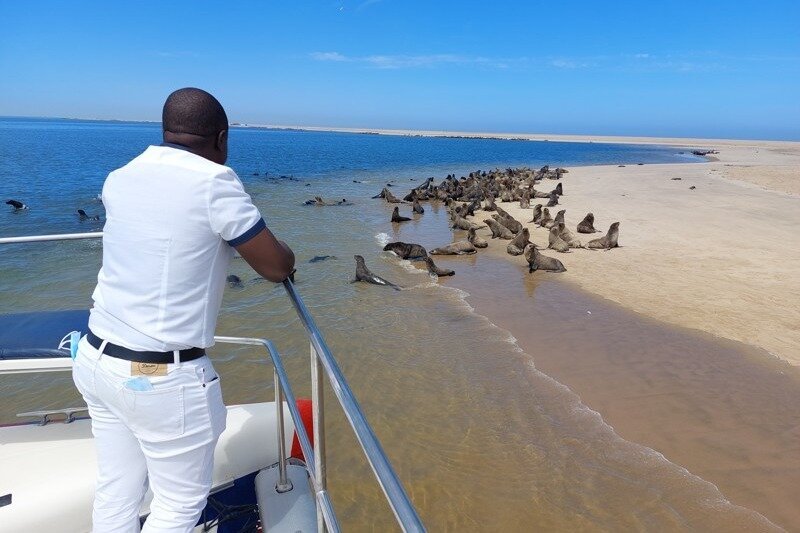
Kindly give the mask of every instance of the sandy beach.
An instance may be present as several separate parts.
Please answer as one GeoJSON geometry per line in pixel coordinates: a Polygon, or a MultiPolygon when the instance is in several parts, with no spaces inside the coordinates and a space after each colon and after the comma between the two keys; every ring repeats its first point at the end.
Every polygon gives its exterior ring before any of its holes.
{"type": "MultiPolygon", "coordinates": [[[[560,278],[630,309],[675,325],[693,328],[759,347],[794,365],[800,365],[800,246],[797,230],[800,220],[800,142],[721,146],[714,162],[694,164],[576,167],[563,177],[565,193],[559,206],[550,209],[552,215],[565,208],[567,225],[573,230],[587,212],[594,212],[596,228],[605,231],[612,222],[620,221],[620,248],[606,252],[578,249],[564,255],[550,250],[545,253],[559,258],[568,269],[560,278]]],[[[530,212],[511,202],[502,206],[523,223],[531,219],[530,212]]],[[[547,248],[547,231],[528,223],[532,241],[547,248]]],[[[493,240],[489,248],[505,255],[505,241],[493,240]]],[[[539,189],[551,190],[557,182],[545,180],[539,189]]],[[[584,243],[603,234],[579,235],[584,243]]]]}

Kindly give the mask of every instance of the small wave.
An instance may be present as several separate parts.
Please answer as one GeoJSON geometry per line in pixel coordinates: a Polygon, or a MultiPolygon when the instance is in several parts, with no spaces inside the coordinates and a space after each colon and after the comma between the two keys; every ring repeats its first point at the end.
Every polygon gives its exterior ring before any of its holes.
{"type": "Polygon", "coordinates": [[[375,235],[376,242],[383,248],[387,244],[389,243],[391,238],[390,237],[387,233],[382,232],[375,235]]]}

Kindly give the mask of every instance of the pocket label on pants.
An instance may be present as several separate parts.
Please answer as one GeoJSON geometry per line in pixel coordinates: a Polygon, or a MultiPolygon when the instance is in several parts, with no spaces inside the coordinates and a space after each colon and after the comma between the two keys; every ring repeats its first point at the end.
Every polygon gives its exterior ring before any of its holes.
{"type": "Polygon", "coordinates": [[[131,376],[167,376],[167,364],[156,364],[131,361],[131,376]]]}

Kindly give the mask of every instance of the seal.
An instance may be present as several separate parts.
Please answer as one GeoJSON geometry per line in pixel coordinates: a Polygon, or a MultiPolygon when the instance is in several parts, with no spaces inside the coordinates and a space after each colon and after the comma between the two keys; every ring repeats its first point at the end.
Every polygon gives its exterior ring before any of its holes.
{"type": "Polygon", "coordinates": [[[428,252],[432,255],[469,255],[477,253],[476,248],[468,241],[457,241],[447,245],[436,248],[428,252]]]}
{"type": "Polygon", "coordinates": [[[19,201],[12,199],[8,199],[5,203],[13,207],[15,212],[21,210],[26,210],[30,208],[25,204],[19,201]]]}
{"type": "Polygon", "coordinates": [[[483,207],[484,212],[485,211],[492,211],[496,210],[496,207],[495,200],[494,196],[490,193],[486,199],[486,201],[483,207]]]}
{"type": "Polygon", "coordinates": [[[419,202],[417,198],[413,198],[412,208],[412,212],[416,214],[424,214],[424,209],[419,202]]]}
{"type": "Polygon", "coordinates": [[[544,207],[542,211],[542,214],[538,223],[540,227],[548,228],[552,227],[553,221],[548,208],[544,207]]]}
{"type": "Polygon", "coordinates": [[[561,261],[555,258],[545,256],[539,253],[537,248],[532,243],[524,249],[524,256],[529,265],[529,273],[539,270],[544,270],[550,272],[565,272],[566,269],[561,261]]]}
{"type": "Polygon", "coordinates": [[[594,221],[594,215],[590,211],[578,225],[577,228],[578,233],[590,234],[592,233],[599,232],[599,230],[595,229],[593,225],[594,221]]]}
{"type": "Polygon", "coordinates": [[[562,224],[564,223],[565,211],[567,210],[561,210],[559,211],[558,211],[555,218],[553,222],[554,226],[560,223],[562,224]]]}
{"type": "Polygon", "coordinates": [[[551,207],[559,204],[558,200],[558,196],[555,192],[551,192],[549,195],[549,200],[547,204],[546,205],[547,207],[551,207]]]}
{"type": "Polygon", "coordinates": [[[482,227],[470,222],[461,216],[457,215],[453,218],[452,229],[459,229],[467,231],[471,229],[479,229],[482,227]]]}
{"type": "Polygon", "coordinates": [[[514,256],[522,255],[526,246],[531,243],[529,238],[530,236],[528,228],[523,228],[507,246],[507,253],[514,256]]]}
{"type": "Polygon", "coordinates": [[[492,238],[499,238],[509,240],[513,239],[514,235],[508,228],[502,225],[493,219],[489,218],[482,221],[487,224],[490,229],[492,233],[492,238]]]}
{"type": "Polygon", "coordinates": [[[563,222],[562,222],[554,226],[559,230],[561,239],[568,244],[569,248],[582,248],[583,246],[580,240],[577,239],[565,225],[563,222]]]}
{"type": "Polygon", "coordinates": [[[549,236],[549,243],[548,248],[552,249],[556,251],[564,253],[569,252],[569,246],[560,236],[560,225],[555,225],[550,229],[549,236]]]}
{"type": "Polygon", "coordinates": [[[607,234],[603,237],[589,241],[586,246],[587,248],[594,249],[604,249],[608,250],[615,247],[618,247],[619,222],[614,222],[609,228],[607,234]]]}
{"type": "Polygon", "coordinates": [[[391,218],[391,222],[396,223],[404,222],[409,220],[410,222],[411,218],[402,216],[399,215],[399,207],[395,206],[393,210],[391,218]]]}
{"type": "Polygon", "coordinates": [[[432,275],[441,276],[451,276],[455,274],[454,270],[447,269],[443,269],[437,266],[430,257],[426,257],[424,260],[426,264],[428,272],[432,275]]]}
{"type": "Polygon", "coordinates": [[[509,229],[512,233],[517,234],[522,230],[522,224],[514,218],[510,216],[501,217],[493,214],[493,218],[496,217],[495,220],[502,225],[509,229]]]}
{"type": "Polygon", "coordinates": [[[85,211],[81,209],[77,210],[79,216],[79,220],[83,221],[85,220],[96,221],[100,221],[100,217],[99,215],[95,215],[91,216],[87,215],[85,211]]]}
{"type": "Polygon", "coordinates": [[[542,216],[542,204],[536,204],[533,209],[533,219],[529,222],[531,223],[538,224],[538,223],[542,216]]]}
{"type": "Polygon", "coordinates": [[[324,261],[329,260],[334,260],[339,259],[335,256],[331,255],[317,255],[308,261],[310,263],[315,263],[324,261]]]}
{"type": "Polygon", "coordinates": [[[477,248],[484,248],[488,247],[488,243],[484,239],[477,235],[475,229],[468,229],[468,241],[473,244],[477,248]]]}
{"type": "Polygon", "coordinates": [[[552,193],[556,193],[557,195],[562,196],[563,194],[563,189],[562,185],[563,185],[561,182],[557,184],[557,186],[553,189],[552,193]]]}
{"type": "Polygon", "coordinates": [[[418,244],[398,241],[389,243],[383,248],[383,251],[390,251],[394,253],[402,259],[412,260],[417,259],[423,259],[428,256],[426,249],[418,244]]]}
{"type": "Polygon", "coordinates": [[[231,288],[243,288],[243,284],[241,279],[237,275],[231,274],[226,277],[226,282],[228,283],[231,288]]]}
{"type": "Polygon", "coordinates": [[[378,285],[388,286],[400,291],[400,287],[374,274],[366,267],[364,259],[361,255],[353,255],[356,262],[356,269],[355,278],[351,283],[360,282],[365,282],[378,285]]]}

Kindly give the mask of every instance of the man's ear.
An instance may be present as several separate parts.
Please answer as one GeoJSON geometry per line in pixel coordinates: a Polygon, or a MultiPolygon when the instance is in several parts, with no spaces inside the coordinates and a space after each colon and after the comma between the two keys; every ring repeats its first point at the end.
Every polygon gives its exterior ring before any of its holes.
{"type": "Polygon", "coordinates": [[[217,134],[216,141],[215,139],[216,144],[215,149],[222,151],[227,147],[227,142],[228,130],[226,129],[221,131],[217,134]]]}

